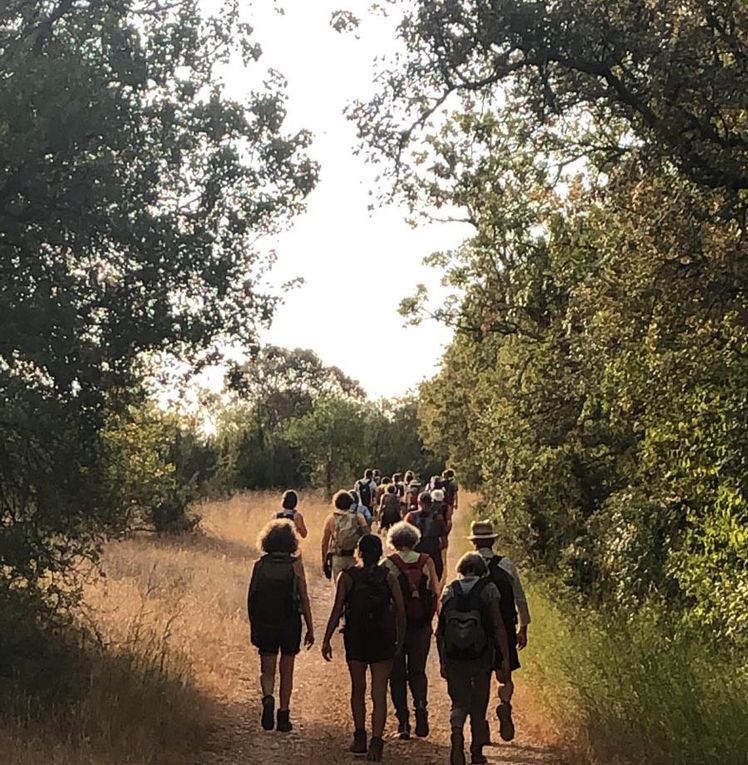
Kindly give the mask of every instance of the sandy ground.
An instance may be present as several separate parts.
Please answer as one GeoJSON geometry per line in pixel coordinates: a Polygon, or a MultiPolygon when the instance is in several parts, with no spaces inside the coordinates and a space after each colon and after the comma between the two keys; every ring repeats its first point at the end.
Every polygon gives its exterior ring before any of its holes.
{"type": "MultiPolygon", "coordinates": [[[[225,657],[227,673],[236,679],[220,694],[218,715],[206,743],[206,751],[195,757],[195,765],[257,765],[348,763],[358,759],[346,751],[352,732],[349,704],[349,680],[339,634],[333,643],[334,659],[330,665],[322,660],[319,647],[332,601],[332,586],[320,574],[318,564],[317,540],[313,534],[306,544],[306,565],[318,644],[299,656],[296,667],[294,694],[291,707],[294,731],[287,734],[261,731],[260,724],[259,660],[250,646],[244,651],[230,651],[225,657]]],[[[431,763],[449,763],[449,702],[445,683],[440,677],[434,647],[429,664],[431,736],[427,739],[402,742],[396,739],[396,721],[391,713],[386,732],[384,762],[431,763]]],[[[521,671],[515,676],[519,687],[514,702],[517,737],[512,743],[495,743],[484,750],[490,762],[523,765],[557,765],[564,761],[552,743],[554,736],[533,711],[532,699],[522,686],[521,671]]],[[[498,725],[494,712],[496,703],[494,687],[489,717],[494,741],[499,742],[498,725]]],[[[450,570],[453,570],[459,548],[454,544],[450,553],[450,570]]]]}

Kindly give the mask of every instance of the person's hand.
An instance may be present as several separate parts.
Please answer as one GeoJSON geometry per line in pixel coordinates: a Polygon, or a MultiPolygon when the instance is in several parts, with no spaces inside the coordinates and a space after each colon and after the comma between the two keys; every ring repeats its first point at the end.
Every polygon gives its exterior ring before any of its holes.
{"type": "Polygon", "coordinates": [[[528,641],[527,634],[527,626],[525,625],[520,628],[517,635],[517,648],[520,650],[524,649],[527,645],[528,641]]]}
{"type": "Polygon", "coordinates": [[[332,649],[330,642],[326,640],[322,646],[322,656],[325,661],[330,662],[332,659],[333,654],[332,649]]]}
{"type": "Polygon", "coordinates": [[[309,628],[306,632],[304,640],[304,645],[307,650],[313,646],[315,642],[315,638],[313,628],[309,628]]]}

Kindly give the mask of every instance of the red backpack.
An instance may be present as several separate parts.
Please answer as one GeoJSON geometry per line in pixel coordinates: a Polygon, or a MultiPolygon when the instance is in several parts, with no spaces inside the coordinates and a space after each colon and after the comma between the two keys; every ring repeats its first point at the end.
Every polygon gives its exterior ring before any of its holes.
{"type": "Polygon", "coordinates": [[[407,563],[397,554],[390,555],[388,560],[398,568],[399,574],[398,579],[403,595],[405,606],[407,625],[413,627],[422,627],[431,622],[435,611],[435,594],[429,588],[428,576],[425,568],[431,556],[421,552],[418,559],[412,563],[407,563]]]}

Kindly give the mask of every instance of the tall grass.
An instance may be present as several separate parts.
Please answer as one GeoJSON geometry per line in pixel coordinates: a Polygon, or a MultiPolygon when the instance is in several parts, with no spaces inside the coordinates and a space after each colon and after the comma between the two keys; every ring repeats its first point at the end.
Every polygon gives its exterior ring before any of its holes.
{"type": "MultiPolygon", "coordinates": [[[[19,640],[24,667],[12,677],[0,677],[0,762],[25,765],[194,765],[220,715],[231,713],[230,704],[241,681],[234,668],[252,662],[245,611],[246,589],[251,566],[257,555],[254,544],[258,532],[278,508],[279,498],[275,493],[238,495],[227,502],[206,503],[198,509],[203,519],[200,530],[174,538],[143,535],[106,546],[102,562],[104,576],[90,574],[84,588],[84,609],[78,616],[78,629],[45,635],[31,622],[28,639],[19,640]]],[[[301,496],[301,508],[307,513],[310,536],[303,549],[317,561],[322,520],[330,508],[315,495],[301,496]]]]}
{"type": "Polygon", "coordinates": [[[547,712],[568,738],[574,761],[610,765],[746,765],[748,761],[748,658],[720,652],[703,637],[682,634],[651,614],[643,613],[630,620],[605,616],[571,604],[547,584],[533,583],[529,588],[533,619],[531,641],[525,654],[523,677],[541,694],[547,712]]]}

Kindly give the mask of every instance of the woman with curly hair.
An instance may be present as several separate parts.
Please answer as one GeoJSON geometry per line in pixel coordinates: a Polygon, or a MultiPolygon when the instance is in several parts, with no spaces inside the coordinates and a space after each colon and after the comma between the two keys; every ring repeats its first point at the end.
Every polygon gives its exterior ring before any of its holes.
{"type": "Polygon", "coordinates": [[[302,560],[298,555],[299,540],[293,523],[287,520],[274,520],[267,524],[259,534],[257,546],[264,554],[254,565],[248,593],[248,611],[251,630],[251,643],[259,649],[261,666],[262,711],[261,724],[264,730],[292,731],[289,708],[292,691],[295,659],[301,648],[302,614],[306,625],[305,645],[308,649],[315,643],[311,610],[302,560]],[[276,722],[274,690],[279,652],[280,656],[280,684],[279,705],[276,722]]]}

